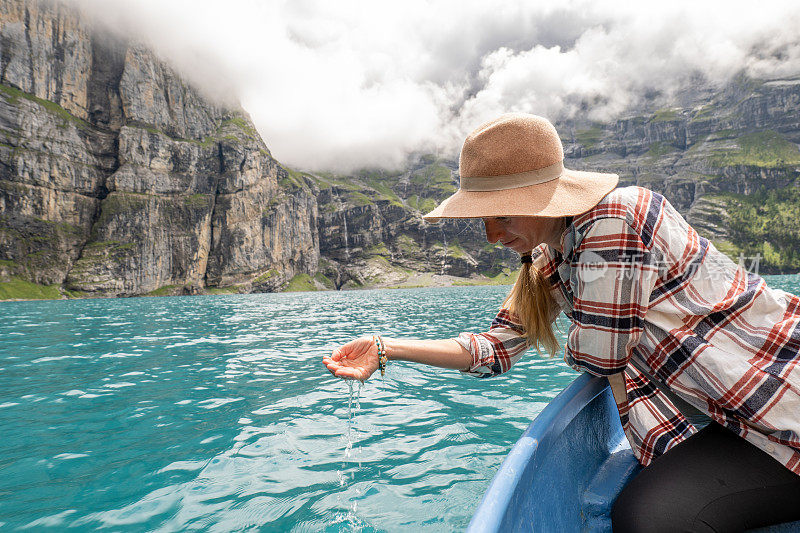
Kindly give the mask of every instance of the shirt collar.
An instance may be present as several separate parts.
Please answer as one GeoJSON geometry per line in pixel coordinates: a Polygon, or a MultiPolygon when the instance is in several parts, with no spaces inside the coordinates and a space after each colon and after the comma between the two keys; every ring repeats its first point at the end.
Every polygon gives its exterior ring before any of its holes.
{"type": "Polygon", "coordinates": [[[562,283],[564,296],[571,305],[572,301],[571,294],[570,276],[571,272],[570,259],[577,241],[577,234],[573,220],[570,216],[567,220],[566,227],[562,234],[560,239],[562,251],[552,250],[554,254],[554,259],[557,263],[556,270],[562,283]]]}
{"type": "Polygon", "coordinates": [[[561,233],[560,241],[562,250],[560,255],[564,258],[568,258],[571,254],[575,246],[577,234],[576,233],[573,217],[567,217],[566,229],[561,233]]]}

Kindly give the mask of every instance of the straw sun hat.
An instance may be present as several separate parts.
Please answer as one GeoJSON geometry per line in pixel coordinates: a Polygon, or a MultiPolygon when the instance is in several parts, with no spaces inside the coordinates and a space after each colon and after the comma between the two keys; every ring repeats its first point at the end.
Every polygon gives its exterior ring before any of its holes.
{"type": "Polygon", "coordinates": [[[472,218],[510,216],[526,216],[557,217],[578,215],[592,208],[618,184],[618,176],[614,174],[576,171],[565,168],[563,164],[563,150],[560,138],[554,127],[547,119],[530,114],[507,114],[482,125],[467,136],[461,151],[459,163],[460,189],[423,218],[429,222],[445,218],[472,218]]]}

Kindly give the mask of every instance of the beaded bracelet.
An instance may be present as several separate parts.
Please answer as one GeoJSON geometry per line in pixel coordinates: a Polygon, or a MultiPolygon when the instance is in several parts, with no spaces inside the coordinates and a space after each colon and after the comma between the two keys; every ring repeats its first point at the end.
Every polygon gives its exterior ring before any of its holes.
{"type": "Polygon", "coordinates": [[[385,376],[386,365],[388,361],[386,354],[385,346],[383,341],[380,336],[373,336],[373,338],[377,347],[378,359],[378,364],[382,377],[385,376]]]}

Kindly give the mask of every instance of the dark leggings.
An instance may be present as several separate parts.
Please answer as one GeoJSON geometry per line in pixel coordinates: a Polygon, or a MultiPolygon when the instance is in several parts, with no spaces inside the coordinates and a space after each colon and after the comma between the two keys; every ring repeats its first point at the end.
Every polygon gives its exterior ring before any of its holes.
{"type": "Polygon", "coordinates": [[[612,511],[613,532],[715,532],[740,531],[775,524],[800,520],[800,477],[767,454],[732,432],[715,423],[711,423],[696,434],[667,452],[641,471],[624,489],[616,501],[612,511]]]}

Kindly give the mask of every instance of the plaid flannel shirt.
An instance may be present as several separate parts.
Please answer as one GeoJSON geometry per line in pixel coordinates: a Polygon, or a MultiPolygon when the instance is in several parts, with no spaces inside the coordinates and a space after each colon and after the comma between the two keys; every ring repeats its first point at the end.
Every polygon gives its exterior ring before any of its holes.
{"type": "MultiPolygon", "coordinates": [[[[625,399],[617,399],[622,425],[636,457],[645,466],[696,431],[665,394],[649,379],[652,375],[676,395],[774,457],[792,471],[800,473],[800,297],[768,287],[760,277],[737,265],[692,229],[680,214],[660,195],[636,186],[613,190],[592,210],[575,218],[562,236],[562,253],[544,244],[536,249],[534,263],[550,281],[555,300],[571,321],[563,358],[572,368],[599,376],[624,375],[625,399]]],[[[528,347],[516,316],[502,308],[485,334],[462,333],[456,340],[472,353],[473,364],[467,373],[483,378],[508,371],[528,347]]]]}

